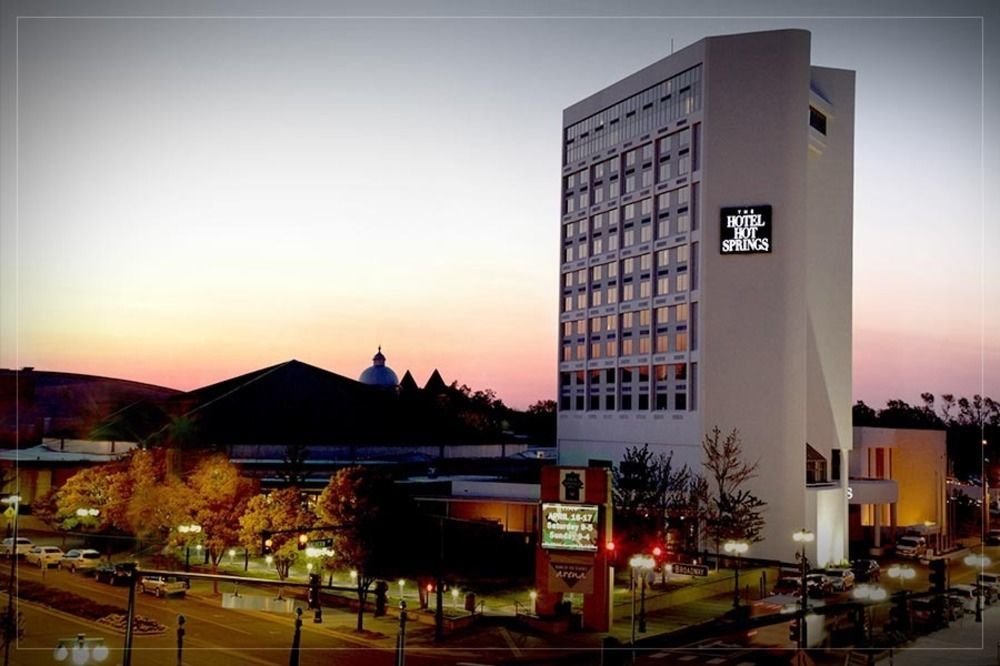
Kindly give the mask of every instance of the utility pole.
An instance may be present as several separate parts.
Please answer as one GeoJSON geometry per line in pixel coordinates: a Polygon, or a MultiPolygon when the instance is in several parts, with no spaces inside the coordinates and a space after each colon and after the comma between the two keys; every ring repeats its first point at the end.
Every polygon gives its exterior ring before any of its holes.
{"type": "Polygon", "coordinates": [[[122,666],[131,666],[131,662],[133,639],[133,632],[135,621],[135,611],[137,580],[138,576],[135,563],[125,563],[118,565],[128,570],[129,576],[129,585],[125,640],[123,655],[123,662],[122,666]]]}
{"type": "Polygon", "coordinates": [[[435,642],[441,642],[444,640],[443,605],[443,577],[445,546],[445,520],[442,516],[439,520],[439,550],[436,577],[436,590],[435,629],[435,642]]]}

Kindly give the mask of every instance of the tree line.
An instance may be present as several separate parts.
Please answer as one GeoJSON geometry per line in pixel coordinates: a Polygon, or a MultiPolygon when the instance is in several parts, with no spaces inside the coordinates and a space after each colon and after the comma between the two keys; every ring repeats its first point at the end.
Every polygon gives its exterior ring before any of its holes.
{"type": "Polygon", "coordinates": [[[978,477],[985,469],[990,469],[1000,456],[1000,404],[989,396],[973,395],[971,399],[950,394],[935,395],[927,392],[920,394],[921,404],[912,405],[901,399],[888,400],[882,409],[876,409],[859,400],[853,407],[853,426],[900,428],[942,429],[946,431],[947,450],[953,473],[961,478],[978,477]]]}
{"type": "Polygon", "coordinates": [[[203,457],[184,475],[168,473],[164,449],[135,450],[119,461],[84,469],[33,503],[33,512],[58,530],[108,536],[123,535],[172,548],[188,547],[194,539],[204,548],[213,574],[230,548],[238,544],[257,557],[267,548],[279,580],[287,579],[291,565],[304,554],[299,548],[299,533],[311,540],[329,538],[334,546],[323,553],[321,566],[331,569],[343,567],[353,571],[359,603],[357,629],[362,631],[364,603],[376,579],[399,574],[401,544],[414,544],[419,522],[414,504],[400,491],[389,476],[371,468],[347,467],[335,473],[318,496],[311,499],[295,485],[263,494],[255,480],[241,476],[239,469],[220,453],[203,457]],[[201,527],[194,536],[177,528],[193,524],[201,527]]]}

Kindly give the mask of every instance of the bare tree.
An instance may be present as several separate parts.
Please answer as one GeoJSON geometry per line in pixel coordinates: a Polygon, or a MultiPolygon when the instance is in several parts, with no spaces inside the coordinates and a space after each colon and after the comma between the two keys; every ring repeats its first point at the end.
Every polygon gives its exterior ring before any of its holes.
{"type": "Polygon", "coordinates": [[[736,428],[723,438],[719,428],[715,427],[710,434],[706,435],[702,443],[703,455],[704,478],[694,481],[693,488],[700,523],[706,535],[713,542],[718,555],[723,539],[742,539],[752,543],[763,540],[761,534],[764,524],[763,513],[766,509],[766,503],[744,487],[745,483],[757,476],[758,462],[750,463],[744,459],[741,439],[736,428]]]}

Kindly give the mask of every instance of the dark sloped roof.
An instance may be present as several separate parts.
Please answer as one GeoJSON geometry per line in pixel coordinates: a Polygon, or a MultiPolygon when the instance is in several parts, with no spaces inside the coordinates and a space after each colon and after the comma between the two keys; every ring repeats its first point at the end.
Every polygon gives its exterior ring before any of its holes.
{"type": "Polygon", "coordinates": [[[425,385],[424,390],[436,394],[444,392],[447,386],[442,377],[437,369],[435,369],[430,376],[425,385]]]}
{"type": "Polygon", "coordinates": [[[418,386],[409,370],[407,369],[399,383],[400,390],[407,391],[419,390],[418,386]]]}

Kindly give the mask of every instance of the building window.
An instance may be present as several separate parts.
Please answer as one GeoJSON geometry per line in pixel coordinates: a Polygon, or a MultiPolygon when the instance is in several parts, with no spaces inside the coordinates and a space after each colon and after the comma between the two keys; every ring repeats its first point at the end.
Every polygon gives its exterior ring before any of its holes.
{"type": "Polygon", "coordinates": [[[600,342],[595,342],[591,344],[591,358],[596,359],[600,359],[602,355],[602,348],[600,342]]]}
{"type": "Polygon", "coordinates": [[[591,306],[596,307],[602,305],[602,297],[603,293],[600,289],[592,291],[591,296],[591,306]]]}
{"type": "Polygon", "coordinates": [[[669,336],[665,333],[658,333],[656,337],[656,353],[665,353],[669,351],[669,336]]]}
{"type": "Polygon", "coordinates": [[[645,411],[649,409],[649,398],[648,394],[640,394],[638,397],[638,410],[645,411]]]}
{"type": "Polygon", "coordinates": [[[678,332],[675,336],[675,351],[679,352],[686,351],[688,346],[687,333],[685,332],[678,332]]]}
{"type": "Polygon", "coordinates": [[[657,278],[657,295],[665,295],[670,293],[670,284],[669,286],[670,279],[668,275],[662,275],[657,278]]]}
{"type": "Polygon", "coordinates": [[[639,348],[638,350],[639,354],[648,354],[650,351],[650,341],[649,336],[643,336],[639,337],[639,348]]]}
{"type": "Polygon", "coordinates": [[[622,349],[621,356],[630,356],[633,352],[633,341],[630,337],[622,338],[621,346],[622,344],[622,349]]]}
{"type": "Polygon", "coordinates": [[[617,345],[616,340],[612,339],[605,342],[606,357],[611,358],[617,356],[617,345]]]}
{"type": "Polygon", "coordinates": [[[686,322],[688,319],[688,310],[689,306],[685,303],[686,304],[681,304],[671,307],[674,311],[674,322],[686,322]]]}
{"type": "Polygon", "coordinates": [[[676,276],[678,281],[676,283],[678,292],[685,292],[688,288],[688,275],[685,273],[681,273],[676,276]]]}
{"type": "Polygon", "coordinates": [[[568,312],[572,310],[572,306],[573,300],[572,296],[564,296],[563,311],[568,312]]]}
{"type": "Polygon", "coordinates": [[[677,247],[675,251],[675,261],[678,263],[686,263],[689,258],[689,246],[685,245],[677,247]]]}
{"type": "Polygon", "coordinates": [[[646,279],[647,280],[641,280],[639,284],[639,298],[646,298],[650,297],[650,280],[646,279]]]}
{"type": "Polygon", "coordinates": [[[574,251],[573,246],[569,246],[565,248],[564,257],[564,262],[569,262],[573,261],[574,255],[574,251]]]}
{"type": "Polygon", "coordinates": [[[577,309],[582,309],[586,307],[586,292],[581,292],[577,294],[577,301],[576,305],[577,309]]]}
{"type": "Polygon", "coordinates": [[[687,407],[687,399],[686,393],[679,392],[675,394],[674,406],[675,410],[680,411],[686,411],[687,407]]]}
{"type": "Polygon", "coordinates": [[[824,135],[827,133],[827,117],[822,112],[811,106],[809,108],[810,115],[809,120],[809,126],[824,135]]]}
{"type": "Polygon", "coordinates": [[[633,284],[629,283],[623,285],[622,290],[622,297],[623,301],[631,301],[634,297],[634,288],[633,284]]]}

